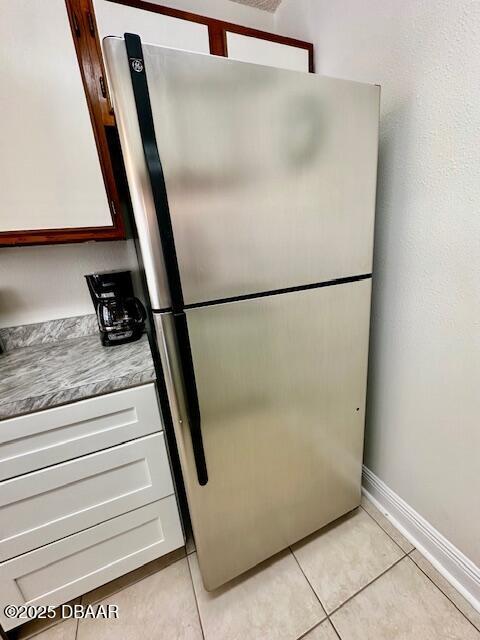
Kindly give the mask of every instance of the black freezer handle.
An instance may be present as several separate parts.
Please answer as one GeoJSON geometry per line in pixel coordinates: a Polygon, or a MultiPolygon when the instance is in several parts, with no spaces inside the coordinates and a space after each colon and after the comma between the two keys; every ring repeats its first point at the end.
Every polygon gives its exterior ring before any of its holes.
{"type": "Polygon", "coordinates": [[[183,376],[189,425],[198,481],[201,486],[207,484],[208,477],[201,428],[201,418],[187,320],[184,310],[184,303],[180,275],[168,202],[165,180],[156,138],[141,41],[139,35],[126,33],[124,36],[143,150],[151,185],[157,220],[170,292],[173,316],[177,339],[180,363],[183,376]]]}

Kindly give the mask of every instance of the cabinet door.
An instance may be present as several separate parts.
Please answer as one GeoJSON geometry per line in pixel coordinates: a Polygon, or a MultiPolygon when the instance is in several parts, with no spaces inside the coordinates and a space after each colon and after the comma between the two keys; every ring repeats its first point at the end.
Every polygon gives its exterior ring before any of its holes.
{"type": "MultiPolygon", "coordinates": [[[[44,605],[57,606],[131,571],[183,545],[184,541],[175,495],[171,496],[126,513],[10,560],[0,565],[0,602],[17,605],[44,605]]],[[[0,613],[0,622],[6,631],[26,621],[4,616],[3,607],[0,613]]]]}
{"type": "Polygon", "coordinates": [[[157,433],[121,445],[56,465],[0,483],[0,561],[5,560],[104,521],[120,514],[174,493],[163,433],[157,433]]]}
{"type": "Polygon", "coordinates": [[[123,36],[125,32],[135,33],[139,35],[144,43],[148,43],[160,45],[208,54],[210,51],[208,25],[173,17],[152,11],[144,10],[104,0],[94,0],[94,6],[100,40],[107,36],[123,36]]]}
{"type": "Polygon", "coordinates": [[[64,0],[50,0],[44,3],[27,0],[2,3],[2,17],[0,21],[0,57],[2,61],[2,88],[0,130],[2,149],[0,156],[0,173],[2,177],[2,188],[0,192],[0,233],[46,230],[64,230],[83,228],[113,228],[113,221],[106,192],[64,0]]]}
{"type": "Polygon", "coordinates": [[[310,70],[309,57],[309,49],[260,38],[254,37],[227,31],[226,36],[227,53],[228,57],[236,60],[299,71],[307,72],[310,70]]]}
{"type": "Polygon", "coordinates": [[[154,384],[148,384],[103,395],[8,419],[2,420],[0,432],[0,480],[11,478],[120,444],[129,440],[163,430],[154,384]]]}

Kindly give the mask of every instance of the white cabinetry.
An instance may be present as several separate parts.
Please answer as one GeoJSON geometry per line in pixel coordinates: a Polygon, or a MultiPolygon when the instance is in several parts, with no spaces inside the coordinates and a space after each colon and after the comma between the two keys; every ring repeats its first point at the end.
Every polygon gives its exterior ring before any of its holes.
{"type": "Polygon", "coordinates": [[[227,31],[226,38],[228,57],[240,61],[293,70],[309,72],[309,50],[281,43],[227,31]]]}
{"type": "Polygon", "coordinates": [[[49,0],[45,2],[29,0],[2,1],[0,25],[0,56],[2,68],[0,135],[1,142],[0,169],[2,184],[0,191],[0,232],[112,226],[113,222],[107,198],[94,136],[64,0],[49,0]]]}
{"type": "Polygon", "coordinates": [[[163,433],[157,433],[125,444],[15,478],[0,484],[0,560],[7,559],[99,523],[105,520],[172,494],[173,489],[163,433]]]}
{"type": "MultiPolygon", "coordinates": [[[[0,564],[0,602],[19,606],[24,604],[56,606],[99,586],[181,546],[183,542],[175,497],[171,496],[83,531],[0,564]]],[[[2,607],[0,621],[6,631],[23,622],[5,618],[2,607]]]]}
{"type": "Polygon", "coordinates": [[[105,395],[2,421],[0,425],[0,480],[9,478],[122,443],[163,429],[153,384],[150,384],[105,395]]]}
{"type": "MultiPolygon", "coordinates": [[[[183,545],[184,541],[154,384],[143,386],[0,422],[0,461],[10,479],[0,481],[0,602],[12,604],[42,604],[56,606],[183,545]]],[[[0,622],[7,631],[25,620],[3,618],[0,611],[0,622]]]]}
{"type": "Polygon", "coordinates": [[[125,32],[135,33],[140,36],[143,42],[208,54],[210,52],[208,27],[204,24],[172,17],[151,11],[144,10],[103,0],[94,0],[94,5],[100,40],[107,36],[123,36],[125,32]]]}

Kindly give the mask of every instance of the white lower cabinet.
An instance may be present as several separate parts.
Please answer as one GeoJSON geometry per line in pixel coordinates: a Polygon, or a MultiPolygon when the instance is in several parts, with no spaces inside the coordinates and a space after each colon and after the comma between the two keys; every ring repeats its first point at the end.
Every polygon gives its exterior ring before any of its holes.
{"type": "Polygon", "coordinates": [[[125,444],[0,483],[0,560],[5,560],[81,530],[173,493],[173,487],[163,433],[158,433],[125,444]]]}
{"type": "Polygon", "coordinates": [[[0,623],[6,631],[26,622],[24,618],[5,618],[5,605],[44,605],[57,606],[182,546],[184,540],[154,384],[137,387],[0,422],[0,623]]]}
{"type": "Polygon", "coordinates": [[[0,564],[0,598],[2,605],[0,619],[5,631],[19,625],[23,620],[8,619],[4,616],[3,608],[6,604],[21,605],[25,604],[57,606],[183,545],[183,536],[175,496],[171,495],[163,499],[107,521],[101,524],[35,550],[4,563],[0,564]]]}
{"type": "Polygon", "coordinates": [[[0,421],[0,480],[20,475],[31,471],[119,444],[135,438],[163,430],[154,383],[124,390],[29,414],[0,421]]]}

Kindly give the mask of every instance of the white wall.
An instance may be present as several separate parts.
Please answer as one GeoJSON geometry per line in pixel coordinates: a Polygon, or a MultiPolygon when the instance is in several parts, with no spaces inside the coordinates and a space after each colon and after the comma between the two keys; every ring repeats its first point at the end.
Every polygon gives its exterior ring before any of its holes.
{"type": "Polygon", "coordinates": [[[72,316],[89,314],[94,312],[90,296],[83,276],[88,273],[119,268],[134,269],[136,265],[135,250],[131,241],[118,241],[64,245],[6,248],[0,249],[0,327],[13,326],[72,316]]]}
{"type": "Polygon", "coordinates": [[[382,84],[382,104],[377,213],[371,363],[365,460],[369,468],[463,552],[480,566],[480,147],[478,143],[480,119],[480,2],[465,0],[337,0],[285,0],[277,15],[277,28],[315,42],[317,73],[382,84]]]}

